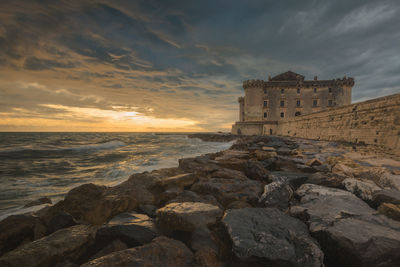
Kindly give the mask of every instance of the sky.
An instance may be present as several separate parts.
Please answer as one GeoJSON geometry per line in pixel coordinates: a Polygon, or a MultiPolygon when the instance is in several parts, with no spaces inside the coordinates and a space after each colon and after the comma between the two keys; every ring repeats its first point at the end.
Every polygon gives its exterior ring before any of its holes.
{"type": "Polygon", "coordinates": [[[400,2],[396,0],[335,0],[223,1],[213,0],[189,1],[150,0],[136,1],[102,0],[70,0],[0,1],[0,131],[123,131],[156,132],[229,131],[231,126],[238,118],[238,97],[243,95],[242,81],[250,79],[263,79],[290,70],[303,75],[309,80],[316,76],[320,79],[333,79],[348,76],[355,78],[352,100],[356,102],[400,92],[400,2]]]}

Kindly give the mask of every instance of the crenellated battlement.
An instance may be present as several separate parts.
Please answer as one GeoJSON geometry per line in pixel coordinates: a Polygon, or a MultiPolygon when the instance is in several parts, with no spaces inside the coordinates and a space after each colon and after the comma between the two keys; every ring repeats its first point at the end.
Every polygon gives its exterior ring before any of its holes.
{"type": "Polygon", "coordinates": [[[243,88],[245,89],[255,87],[264,87],[265,83],[265,81],[263,80],[248,80],[243,82],[243,88]]]}

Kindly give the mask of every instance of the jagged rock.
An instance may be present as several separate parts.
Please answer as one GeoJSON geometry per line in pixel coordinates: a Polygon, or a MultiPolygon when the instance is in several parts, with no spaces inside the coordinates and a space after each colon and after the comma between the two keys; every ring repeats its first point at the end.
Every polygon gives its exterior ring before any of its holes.
{"type": "Polygon", "coordinates": [[[218,218],[222,216],[223,212],[219,207],[209,204],[198,202],[185,202],[181,203],[171,203],[157,210],[157,218],[156,222],[159,229],[168,234],[173,234],[174,231],[191,232],[198,228],[205,227],[210,224],[214,224],[218,218]]]}
{"type": "Polygon", "coordinates": [[[381,188],[376,185],[373,181],[365,180],[360,180],[353,178],[345,178],[347,179],[343,180],[343,184],[346,190],[353,193],[354,194],[368,203],[372,203],[372,196],[374,192],[381,190],[381,188]]]}
{"type": "Polygon", "coordinates": [[[0,255],[12,250],[18,246],[23,243],[30,242],[45,235],[45,226],[41,222],[38,217],[30,215],[11,215],[0,222],[0,255]]]}
{"type": "Polygon", "coordinates": [[[307,181],[311,175],[311,174],[299,172],[278,171],[277,171],[273,171],[275,172],[270,172],[270,180],[274,181],[278,181],[285,180],[293,189],[297,189],[299,187],[307,181]]]}
{"type": "Polygon", "coordinates": [[[277,153],[274,151],[267,151],[261,150],[257,150],[254,152],[257,159],[258,160],[260,161],[275,157],[277,156],[277,153]]]}
{"type": "Polygon", "coordinates": [[[191,242],[190,246],[194,252],[194,266],[200,267],[201,266],[213,266],[217,267],[219,266],[223,266],[222,262],[219,261],[218,256],[218,251],[219,249],[216,243],[217,243],[211,231],[208,228],[204,227],[203,228],[199,228],[195,230],[192,234],[191,242]]]}
{"type": "Polygon", "coordinates": [[[217,165],[224,168],[227,168],[240,171],[244,171],[247,163],[247,159],[237,158],[229,158],[231,159],[221,160],[217,161],[217,165]]]}
{"type": "Polygon", "coordinates": [[[373,181],[379,186],[383,188],[387,188],[396,190],[400,191],[400,175],[396,175],[392,174],[387,170],[384,168],[370,168],[366,169],[362,169],[355,173],[355,177],[361,178],[364,179],[369,179],[373,181]]]}
{"type": "Polygon", "coordinates": [[[250,157],[250,155],[248,151],[236,150],[230,149],[222,152],[222,155],[215,158],[215,160],[219,162],[222,161],[228,161],[234,159],[249,159],[250,157]]]}
{"type": "Polygon", "coordinates": [[[187,158],[179,159],[179,168],[182,170],[190,172],[197,172],[206,174],[217,171],[220,167],[216,164],[217,162],[213,160],[206,156],[198,156],[200,157],[191,158],[187,158]]]}
{"type": "Polygon", "coordinates": [[[254,203],[258,203],[258,199],[261,194],[263,189],[263,185],[261,182],[247,179],[247,180],[228,179],[218,178],[213,178],[206,180],[201,180],[193,185],[190,190],[203,195],[212,194],[225,208],[231,202],[240,200],[245,201],[251,204],[254,203]]]}
{"type": "Polygon", "coordinates": [[[153,205],[147,204],[143,204],[145,205],[139,205],[139,210],[143,213],[147,215],[152,218],[156,216],[156,213],[157,207],[153,205]]]}
{"type": "Polygon", "coordinates": [[[124,250],[128,248],[128,246],[123,242],[118,239],[109,243],[103,248],[94,255],[90,257],[89,261],[105,256],[114,252],[124,250]]]}
{"type": "Polygon", "coordinates": [[[316,242],[309,236],[307,227],[303,222],[284,213],[274,208],[244,208],[246,209],[227,210],[222,220],[222,222],[232,242],[232,250],[237,259],[235,261],[247,266],[323,266],[323,253],[316,242]]]}
{"type": "Polygon", "coordinates": [[[269,171],[265,169],[264,165],[260,162],[255,160],[248,160],[246,164],[244,170],[245,173],[247,177],[251,178],[249,179],[264,181],[268,181],[268,177],[269,171]]]}
{"type": "Polygon", "coordinates": [[[226,209],[239,209],[243,208],[252,207],[250,204],[244,201],[234,201],[230,203],[228,204],[230,205],[227,205],[226,209]]]}
{"type": "Polygon", "coordinates": [[[98,267],[105,266],[103,267],[136,266],[154,266],[177,267],[187,267],[192,266],[193,254],[182,242],[164,237],[157,237],[150,243],[139,247],[118,251],[94,260],[82,265],[84,267],[92,267],[96,266],[98,267]]]}
{"type": "Polygon", "coordinates": [[[41,197],[43,198],[40,198],[36,200],[30,202],[25,205],[24,208],[40,205],[47,204],[52,204],[52,203],[51,199],[50,199],[46,197],[41,197]]]}
{"type": "Polygon", "coordinates": [[[293,194],[293,190],[292,189],[289,185],[286,180],[282,179],[283,180],[278,180],[264,186],[264,191],[263,193],[260,197],[259,202],[266,206],[267,207],[275,207],[282,210],[286,210],[288,208],[289,202],[293,194]]]}
{"type": "Polygon", "coordinates": [[[286,147],[279,147],[277,150],[277,154],[280,155],[288,156],[291,155],[292,151],[290,148],[286,147]]]}
{"type": "Polygon", "coordinates": [[[330,266],[395,266],[400,264],[400,256],[398,252],[400,248],[400,223],[394,221],[378,214],[363,201],[351,193],[343,190],[308,184],[304,184],[295,192],[300,198],[300,205],[291,207],[290,212],[293,215],[305,221],[309,227],[311,235],[317,239],[325,254],[326,263],[330,266]]]}
{"type": "Polygon", "coordinates": [[[218,178],[235,179],[248,179],[248,178],[243,171],[239,171],[225,168],[221,168],[211,174],[212,179],[213,178],[218,178]]]}
{"type": "Polygon", "coordinates": [[[73,262],[77,261],[80,257],[86,253],[87,249],[94,238],[95,228],[91,226],[83,225],[78,225],[59,230],[52,234],[20,247],[4,255],[0,259],[0,266],[14,266],[18,267],[23,266],[53,266],[57,263],[67,260],[73,262]]]}
{"type": "Polygon", "coordinates": [[[341,163],[337,163],[337,164],[333,166],[332,171],[332,173],[337,174],[342,176],[353,177],[356,170],[353,168],[341,163]]]}
{"type": "Polygon", "coordinates": [[[306,183],[314,184],[328,187],[339,188],[343,189],[343,181],[345,177],[330,173],[324,173],[318,172],[312,174],[307,178],[306,183]]]}
{"type": "Polygon", "coordinates": [[[400,191],[389,189],[382,189],[384,190],[376,191],[373,194],[373,201],[375,206],[378,207],[380,204],[385,203],[400,204],[400,191]]]}
{"type": "Polygon", "coordinates": [[[193,191],[187,190],[182,191],[177,197],[167,202],[167,204],[172,203],[194,202],[198,202],[205,203],[217,206],[221,208],[221,204],[216,200],[214,196],[210,195],[199,195],[193,191]]]}
{"type": "Polygon", "coordinates": [[[162,187],[178,187],[183,189],[185,187],[190,186],[197,181],[197,177],[191,173],[186,173],[184,174],[179,174],[175,176],[164,178],[159,180],[157,184],[158,185],[162,187]]]}
{"type": "Polygon", "coordinates": [[[270,152],[276,152],[276,149],[273,147],[267,146],[263,146],[262,149],[263,151],[270,152]]]}
{"type": "Polygon", "coordinates": [[[128,212],[117,215],[111,219],[108,223],[97,230],[96,237],[96,244],[101,247],[103,247],[107,244],[117,239],[125,243],[128,247],[132,247],[146,244],[150,242],[157,236],[158,236],[158,232],[152,219],[145,214],[141,214],[134,212],[128,212]]]}
{"type": "Polygon", "coordinates": [[[39,217],[46,227],[46,235],[50,234],[60,229],[72,226],[77,224],[76,220],[73,217],[73,216],[59,208],[58,206],[53,206],[49,207],[46,207],[36,213],[38,217],[39,217]]]}
{"type": "Polygon", "coordinates": [[[378,208],[379,213],[383,214],[390,218],[394,220],[400,221],[400,204],[394,205],[396,204],[388,203],[382,203],[378,208]]]}

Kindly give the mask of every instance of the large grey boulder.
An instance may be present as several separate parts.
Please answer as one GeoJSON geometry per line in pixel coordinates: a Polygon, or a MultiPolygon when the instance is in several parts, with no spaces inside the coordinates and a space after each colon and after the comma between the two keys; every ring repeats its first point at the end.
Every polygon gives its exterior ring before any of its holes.
{"type": "Polygon", "coordinates": [[[264,204],[264,206],[269,207],[274,207],[278,208],[282,210],[286,210],[288,208],[289,202],[293,194],[293,190],[289,185],[287,180],[283,177],[271,175],[270,178],[274,180],[274,181],[264,186],[264,192],[260,197],[259,202],[264,204]]]}
{"type": "Polygon", "coordinates": [[[373,193],[380,190],[382,189],[373,182],[374,181],[368,180],[363,180],[352,178],[347,178],[343,180],[343,184],[346,190],[353,193],[354,194],[368,203],[372,203],[373,193]]]}
{"type": "Polygon", "coordinates": [[[218,218],[222,217],[223,212],[219,207],[209,204],[198,202],[185,202],[181,203],[171,203],[157,210],[157,218],[156,222],[158,227],[165,233],[170,234],[175,231],[192,232],[197,228],[206,227],[207,225],[214,224],[218,218]]]}
{"type": "Polygon", "coordinates": [[[399,266],[400,262],[400,223],[397,222],[380,215],[366,203],[351,193],[343,190],[310,184],[304,184],[295,192],[300,201],[299,205],[291,207],[290,213],[306,222],[309,227],[311,235],[317,239],[325,254],[327,264],[333,266],[399,266]]]}
{"type": "Polygon", "coordinates": [[[385,203],[400,204],[400,191],[391,189],[382,189],[384,190],[376,191],[374,192],[372,198],[373,201],[375,206],[378,207],[380,204],[385,203]]]}
{"type": "Polygon", "coordinates": [[[193,254],[182,242],[172,239],[164,237],[157,237],[150,243],[139,247],[118,251],[94,260],[82,265],[84,267],[118,267],[123,266],[146,267],[154,266],[163,267],[187,267],[192,266],[193,254]]]}
{"type": "Polygon", "coordinates": [[[55,264],[66,260],[73,262],[78,261],[87,251],[94,239],[95,228],[91,226],[81,225],[78,225],[59,230],[52,234],[22,246],[4,255],[0,259],[0,266],[13,266],[17,267],[24,266],[55,266],[55,264]]]}
{"type": "Polygon", "coordinates": [[[307,227],[303,222],[284,213],[274,208],[246,208],[226,211],[222,221],[228,235],[232,242],[232,249],[237,261],[246,266],[260,266],[263,264],[266,266],[323,266],[323,253],[314,239],[310,237],[307,227]]]}

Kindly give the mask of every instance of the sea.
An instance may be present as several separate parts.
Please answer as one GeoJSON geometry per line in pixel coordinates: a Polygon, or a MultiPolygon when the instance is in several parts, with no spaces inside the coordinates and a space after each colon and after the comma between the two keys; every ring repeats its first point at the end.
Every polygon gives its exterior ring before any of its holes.
{"type": "Polygon", "coordinates": [[[6,133],[2,132],[0,136],[0,220],[11,214],[17,214],[31,211],[39,207],[23,208],[24,204],[42,197],[48,197],[55,203],[63,198],[70,189],[85,183],[93,183],[101,185],[112,186],[125,181],[131,174],[158,169],[178,166],[178,159],[229,149],[233,142],[205,142],[195,138],[188,138],[186,134],[176,133],[6,133]]]}

